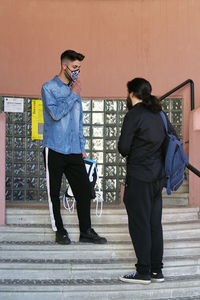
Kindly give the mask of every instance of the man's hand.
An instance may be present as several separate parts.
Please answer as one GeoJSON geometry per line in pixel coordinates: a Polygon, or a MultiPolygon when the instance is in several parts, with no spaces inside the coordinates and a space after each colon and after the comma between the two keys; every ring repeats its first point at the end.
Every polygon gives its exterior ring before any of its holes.
{"type": "Polygon", "coordinates": [[[88,158],[86,153],[82,153],[82,157],[84,158],[88,158]]]}
{"type": "Polygon", "coordinates": [[[78,80],[74,82],[72,86],[72,92],[76,93],[74,94],[79,94],[81,90],[81,84],[79,80],[78,80]]]}

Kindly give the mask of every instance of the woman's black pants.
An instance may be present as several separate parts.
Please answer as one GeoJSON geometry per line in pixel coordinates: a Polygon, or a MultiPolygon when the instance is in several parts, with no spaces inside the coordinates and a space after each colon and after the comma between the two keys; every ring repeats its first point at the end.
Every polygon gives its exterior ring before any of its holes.
{"type": "Polygon", "coordinates": [[[149,274],[152,272],[159,272],[163,266],[162,260],[163,258],[163,236],[161,218],[162,220],[162,194],[163,182],[161,179],[154,182],[144,182],[136,179],[131,176],[127,176],[125,189],[124,200],[128,216],[129,230],[137,259],[136,270],[142,274],[149,274]]]}

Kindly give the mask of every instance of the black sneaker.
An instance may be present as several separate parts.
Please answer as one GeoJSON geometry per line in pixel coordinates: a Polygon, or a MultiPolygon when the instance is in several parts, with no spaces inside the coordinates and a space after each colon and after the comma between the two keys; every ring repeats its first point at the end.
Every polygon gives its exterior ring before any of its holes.
{"type": "Polygon", "coordinates": [[[151,275],[151,281],[154,282],[158,282],[156,283],[163,282],[165,281],[162,271],[161,271],[157,273],[152,272],[151,275]]]}
{"type": "Polygon", "coordinates": [[[120,280],[124,282],[133,283],[146,284],[150,284],[151,282],[151,277],[150,275],[146,275],[140,274],[137,272],[135,271],[131,273],[118,278],[120,279],[120,280]]]}
{"type": "Polygon", "coordinates": [[[81,232],[80,231],[80,236],[79,241],[82,242],[88,243],[101,244],[105,244],[107,243],[107,239],[103,237],[101,237],[95,232],[93,228],[89,228],[85,233],[81,232]]]}
{"type": "Polygon", "coordinates": [[[63,244],[70,244],[71,242],[71,240],[69,239],[67,231],[65,229],[61,229],[63,230],[56,231],[56,243],[63,244]]]}

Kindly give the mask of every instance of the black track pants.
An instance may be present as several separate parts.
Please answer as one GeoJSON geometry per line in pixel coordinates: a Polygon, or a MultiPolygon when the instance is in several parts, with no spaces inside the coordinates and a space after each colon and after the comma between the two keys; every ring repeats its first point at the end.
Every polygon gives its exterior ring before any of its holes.
{"type": "Polygon", "coordinates": [[[46,171],[47,187],[48,200],[49,204],[50,215],[52,227],[54,231],[61,230],[63,229],[63,223],[60,211],[60,201],[59,197],[63,173],[65,175],[71,187],[73,193],[76,200],[77,211],[79,222],[80,231],[83,232],[87,231],[91,226],[90,210],[91,198],[92,200],[90,183],[88,177],[83,159],[81,154],[71,154],[67,155],[56,152],[48,148],[44,148],[44,155],[46,171]]]}
{"type": "Polygon", "coordinates": [[[159,272],[163,266],[162,262],[163,256],[163,236],[161,219],[162,217],[162,190],[163,182],[160,180],[153,182],[142,182],[130,176],[127,176],[124,198],[124,201],[128,215],[129,229],[130,234],[135,251],[137,259],[138,260],[136,266],[137,271],[142,274],[148,274],[151,272],[159,272]]]}

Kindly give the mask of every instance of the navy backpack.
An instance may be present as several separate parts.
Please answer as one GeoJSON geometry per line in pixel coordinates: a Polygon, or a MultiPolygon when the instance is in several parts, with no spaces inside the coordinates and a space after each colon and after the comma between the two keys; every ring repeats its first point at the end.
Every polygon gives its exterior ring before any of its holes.
{"type": "Polygon", "coordinates": [[[171,193],[171,191],[176,191],[182,184],[185,178],[186,179],[187,179],[185,171],[185,167],[188,166],[188,158],[184,152],[183,145],[184,144],[180,141],[178,139],[174,134],[169,133],[168,129],[167,120],[165,115],[163,111],[161,111],[160,114],[162,118],[164,123],[167,136],[166,138],[167,140],[167,146],[165,150],[165,185],[167,193],[169,196],[171,193]]]}

